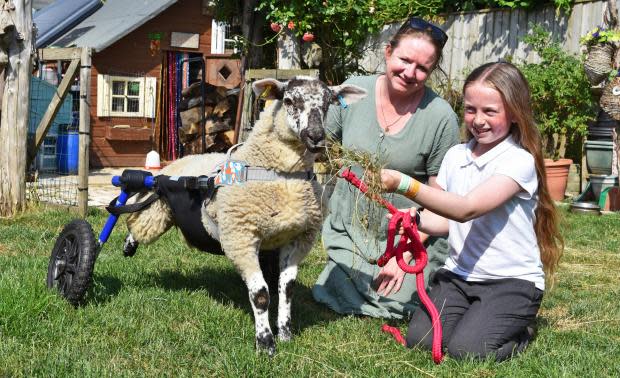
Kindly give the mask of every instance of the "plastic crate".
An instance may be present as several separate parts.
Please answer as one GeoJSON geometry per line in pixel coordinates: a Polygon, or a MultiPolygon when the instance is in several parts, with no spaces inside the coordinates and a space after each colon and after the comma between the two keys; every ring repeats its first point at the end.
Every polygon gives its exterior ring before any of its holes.
{"type": "Polygon", "coordinates": [[[55,137],[45,137],[40,147],[36,157],[36,168],[41,171],[57,171],[57,152],[56,154],[57,138],[55,137]]]}

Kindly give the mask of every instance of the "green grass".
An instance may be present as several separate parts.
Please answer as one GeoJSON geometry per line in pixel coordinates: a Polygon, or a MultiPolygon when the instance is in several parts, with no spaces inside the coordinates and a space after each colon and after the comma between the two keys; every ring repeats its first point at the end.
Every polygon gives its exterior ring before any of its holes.
{"type": "MultiPolygon", "coordinates": [[[[40,208],[12,220],[0,219],[0,376],[256,376],[260,377],[317,376],[386,377],[409,376],[472,377],[515,377],[548,376],[587,377],[620,376],[620,215],[595,216],[567,214],[563,228],[567,246],[554,291],[546,295],[540,315],[538,337],[522,356],[503,363],[447,360],[439,366],[432,362],[430,352],[404,349],[379,331],[382,320],[362,317],[340,316],[313,301],[310,288],[322,268],[325,254],[317,247],[302,265],[295,291],[293,314],[294,339],[288,343],[279,343],[276,357],[270,358],[255,352],[253,320],[244,285],[227,259],[191,250],[184,246],[176,232],[170,232],[152,246],[141,247],[134,258],[124,258],[121,253],[124,226],[121,222],[99,256],[95,269],[94,284],[85,306],[76,309],[45,287],[48,259],[56,236],[73,215],[65,211],[40,208]]],[[[105,214],[92,210],[88,218],[97,233],[105,222],[105,214]]]]}

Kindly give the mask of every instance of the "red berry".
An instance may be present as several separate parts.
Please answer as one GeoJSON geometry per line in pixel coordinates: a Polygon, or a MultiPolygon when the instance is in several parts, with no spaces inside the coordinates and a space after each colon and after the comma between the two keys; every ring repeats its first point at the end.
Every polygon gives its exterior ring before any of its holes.
{"type": "Polygon", "coordinates": [[[303,41],[308,42],[312,42],[314,40],[314,36],[313,33],[309,32],[305,32],[302,37],[303,41]]]}
{"type": "Polygon", "coordinates": [[[287,29],[293,30],[295,26],[295,23],[293,21],[289,21],[287,27],[289,28],[287,29]]]}

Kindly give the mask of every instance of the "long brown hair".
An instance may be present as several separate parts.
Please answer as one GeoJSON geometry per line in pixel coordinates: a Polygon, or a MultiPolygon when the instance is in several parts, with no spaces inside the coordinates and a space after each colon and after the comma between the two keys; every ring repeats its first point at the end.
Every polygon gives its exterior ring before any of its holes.
{"type": "Polygon", "coordinates": [[[463,94],[468,86],[476,82],[481,83],[495,89],[501,94],[504,105],[514,120],[511,130],[512,137],[534,157],[538,181],[538,205],[535,211],[536,218],[534,227],[536,234],[544,270],[550,283],[557,268],[564,246],[564,241],[559,231],[558,216],[555,206],[546,186],[546,175],[542,150],[541,136],[534,120],[531,104],[530,89],[527,81],[518,68],[507,62],[486,63],[471,72],[466,79],[463,89],[463,94]]]}

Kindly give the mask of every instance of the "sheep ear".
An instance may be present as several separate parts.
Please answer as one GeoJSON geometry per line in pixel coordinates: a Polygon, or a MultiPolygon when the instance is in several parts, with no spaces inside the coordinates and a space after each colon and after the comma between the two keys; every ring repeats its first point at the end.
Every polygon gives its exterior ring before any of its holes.
{"type": "Polygon", "coordinates": [[[283,93],[286,86],[286,82],[281,82],[275,79],[267,78],[268,79],[257,80],[252,84],[252,88],[255,95],[256,96],[262,99],[269,100],[277,99],[280,100],[283,98],[283,93]]]}
{"type": "Polygon", "coordinates": [[[367,94],[366,90],[357,86],[349,84],[342,84],[344,85],[334,86],[330,87],[333,93],[333,97],[332,102],[335,104],[340,104],[345,107],[358,101],[364,98],[367,94]]]}

